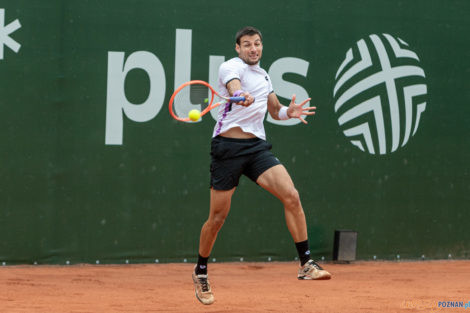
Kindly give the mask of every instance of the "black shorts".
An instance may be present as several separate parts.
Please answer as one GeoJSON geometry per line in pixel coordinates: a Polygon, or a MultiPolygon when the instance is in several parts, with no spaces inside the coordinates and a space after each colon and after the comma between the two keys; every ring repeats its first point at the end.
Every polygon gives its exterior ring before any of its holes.
{"type": "Polygon", "coordinates": [[[246,139],[237,139],[218,136],[212,139],[211,146],[211,164],[210,169],[211,175],[211,179],[210,183],[212,188],[216,190],[229,190],[238,185],[240,177],[243,174],[255,182],[261,174],[270,168],[281,163],[271,152],[272,145],[266,141],[258,138],[246,139]]]}

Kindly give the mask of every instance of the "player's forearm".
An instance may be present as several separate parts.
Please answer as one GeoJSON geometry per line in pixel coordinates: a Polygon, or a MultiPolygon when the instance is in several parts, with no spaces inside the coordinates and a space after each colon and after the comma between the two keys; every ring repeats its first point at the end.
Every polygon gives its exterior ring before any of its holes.
{"type": "Polygon", "coordinates": [[[233,80],[228,83],[227,82],[226,88],[227,86],[227,91],[229,92],[230,96],[233,96],[236,91],[241,90],[241,84],[240,80],[236,79],[233,79],[233,80]]]}
{"type": "Polygon", "coordinates": [[[280,112],[282,108],[287,108],[280,103],[277,97],[273,91],[268,97],[268,111],[271,116],[274,120],[283,120],[282,115],[282,113],[280,117],[280,112]]]}

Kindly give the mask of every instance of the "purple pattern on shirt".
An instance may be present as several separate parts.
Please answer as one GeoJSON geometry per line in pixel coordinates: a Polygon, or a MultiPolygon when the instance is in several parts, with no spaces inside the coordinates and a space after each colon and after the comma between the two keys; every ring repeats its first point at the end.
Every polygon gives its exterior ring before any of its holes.
{"type": "Polygon", "coordinates": [[[226,118],[227,114],[230,110],[231,103],[226,101],[224,111],[222,117],[218,123],[218,127],[215,135],[218,136],[220,134],[223,123],[223,120],[226,118]]]}

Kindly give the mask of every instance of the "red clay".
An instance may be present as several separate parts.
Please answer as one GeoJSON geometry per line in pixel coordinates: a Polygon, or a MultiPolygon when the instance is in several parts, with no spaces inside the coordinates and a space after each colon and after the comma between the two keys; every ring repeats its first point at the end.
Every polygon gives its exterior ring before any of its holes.
{"type": "Polygon", "coordinates": [[[334,312],[349,313],[362,312],[468,312],[463,308],[443,308],[438,306],[438,301],[459,301],[465,303],[470,302],[470,261],[424,261],[420,262],[360,262],[353,264],[325,264],[325,268],[333,274],[333,279],[328,281],[300,281],[296,279],[297,263],[221,263],[209,265],[210,277],[216,301],[213,305],[205,306],[196,301],[190,274],[194,266],[190,264],[169,264],[141,265],[17,266],[0,268],[0,312],[6,313],[21,312],[31,313],[36,312],[55,313],[78,312],[82,313],[93,312],[105,313],[110,312],[241,312],[334,312]]]}

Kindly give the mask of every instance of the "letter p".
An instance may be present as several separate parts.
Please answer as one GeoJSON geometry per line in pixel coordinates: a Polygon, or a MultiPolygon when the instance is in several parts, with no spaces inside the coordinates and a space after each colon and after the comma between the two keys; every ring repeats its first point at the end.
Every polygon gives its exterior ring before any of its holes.
{"type": "Polygon", "coordinates": [[[123,112],[130,119],[136,122],[145,122],[154,118],[160,110],[163,104],[166,89],[166,85],[164,69],[159,59],[152,53],[145,51],[139,51],[133,53],[129,56],[124,65],[124,52],[108,52],[107,102],[106,109],[106,120],[105,145],[122,145],[123,141],[123,112]],[[125,78],[131,69],[142,69],[148,74],[150,82],[150,88],[148,98],[141,104],[136,105],[129,102],[125,94],[125,78]]]}

